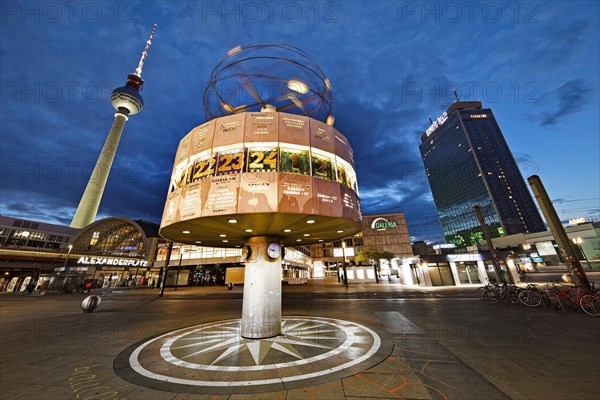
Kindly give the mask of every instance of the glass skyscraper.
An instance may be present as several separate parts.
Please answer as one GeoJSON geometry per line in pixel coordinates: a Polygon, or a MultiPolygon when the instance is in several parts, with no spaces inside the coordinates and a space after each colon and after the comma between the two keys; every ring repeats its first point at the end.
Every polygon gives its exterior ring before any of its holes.
{"type": "Polygon", "coordinates": [[[545,231],[545,226],[491,109],[483,108],[480,101],[454,102],[443,115],[436,120],[422,136],[420,150],[446,242],[459,246],[476,245],[484,239],[473,206],[480,205],[489,228],[493,238],[518,233],[525,233],[545,231]]]}

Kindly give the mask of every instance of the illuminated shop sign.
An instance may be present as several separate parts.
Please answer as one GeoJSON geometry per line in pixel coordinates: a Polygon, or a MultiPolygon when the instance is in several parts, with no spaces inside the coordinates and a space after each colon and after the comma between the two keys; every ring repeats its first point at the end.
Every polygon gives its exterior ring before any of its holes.
{"type": "Polygon", "coordinates": [[[436,128],[440,126],[448,119],[448,115],[446,111],[443,114],[436,119],[426,131],[426,135],[429,136],[436,128]]]}
{"type": "Polygon", "coordinates": [[[569,225],[575,225],[582,224],[587,222],[586,218],[580,217],[581,218],[570,219],[569,221],[569,225]]]}
{"type": "Polygon", "coordinates": [[[392,228],[397,228],[397,224],[393,221],[389,221],[385,218],[379,217],[374,220],[371,225],[371,228],[374,229],[382,231],[392,228]]]}
{"type": "Polygon", "coordinates": [[[147,261],[141,260],[121,259],[115,258],[93,257],[81,257],[76,264],[99,265],[128,266],[143,267],[147,266],[147,261]]]}
{"type": "MultiPolygon", "coordinates": [[[[451,244],[438,244],[433,246],[434,251],[435,250],[446,249],[453,249],[457,247],[456,244],[455,244],[449,243],[451,244]]],[[[472,248],[469,250],[478,250],[476,246],[468,246],[472,248]],[[473,248],[474,247],[474,249],[473,248]]]]}
{"type": "Polygon", "coordinates": [[[473,118],[487,118],[487,114],[471,114],[470,117],[473,118]]]}

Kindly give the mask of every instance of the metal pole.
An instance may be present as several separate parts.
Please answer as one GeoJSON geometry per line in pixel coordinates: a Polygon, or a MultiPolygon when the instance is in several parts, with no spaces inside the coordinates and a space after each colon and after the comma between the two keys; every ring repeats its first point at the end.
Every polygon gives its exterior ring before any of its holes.
{"type": "Polygon", "coordinates": [[[563,256],[566,265],[576,285],[581,287],[586,291],[590,292],[590,285],[587,276],[576,255],[572,243],[569,239],[567,234],[556,212],[541,180],[538,175],[533,175],[528,178],[529,184],[549,226],[551,232],[563,256]]]}
{"type": "Polygon", "coordinates": [[[501,284],[507,284],[506,279],[502,270],[494,248],[489,230],[482,213],[479,205],[472,206],[476,213],[479,223],[482,228],[484,237],[488,245],[491,255],[492,259],[492,263],[497,276],[501,284]]]}
{"type": "Polygon", "coordinates": [[[378,261],[375,261],[373,265],[376,281],[376,283],[379,283],[378,273],[377,264],[378,266],[378,261]]]}
{"type": "Polygon", "coordinates": [[[346,244],[344,240],[345,239],[342,239],[343,259],[342,268],[343,270],[344,282],[346,289],[348,286],[348,282],[346,266],[346,259],[345,252],[346,244]]]}
{"type": "Polygon", "coordinates": [[[176,278],[175,286],[175,290],[177,290],[178,286],[178,282],[180,274],[181,265],[182,261],[181,246],[180,249],[180,256],[179,261],[176,278]]]}
{"type": "Polygon", "coordinates": [[[163,275],[161,281],[159,293],[159,297],[162,297],[164,293],[165,283],[167,275],[169,263],[173,246],[172,240],[169,244],[165,261],[164,270],[163,275]]]}
{"type": "Polygon", "coordinates": [[[74,246],[70,245],[68,247],[69,249],[64,261],[63,265],[63,269],[65,269],[70,255],[73,247],[74,246]]]}

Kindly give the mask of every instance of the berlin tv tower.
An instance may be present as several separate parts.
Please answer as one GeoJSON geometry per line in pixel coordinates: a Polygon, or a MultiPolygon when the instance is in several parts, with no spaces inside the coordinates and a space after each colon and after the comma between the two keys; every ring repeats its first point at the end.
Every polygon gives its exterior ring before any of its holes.
{"type": "Polygon", "coordinates": [[[89,181],[71,223],[71,227],[80,229],[94,222],[120,139],[125,123],[130,115],[138,114],[143,107],[143,99],[139,93],[144,82],[141,76],[143,66],[152,42],[153,37],[157,24],[154,25],[138,65],[134,73],[128,75],[126,85],[116,89],[111,94],[111,103],[116,110],[113,123],[89,181]]]}

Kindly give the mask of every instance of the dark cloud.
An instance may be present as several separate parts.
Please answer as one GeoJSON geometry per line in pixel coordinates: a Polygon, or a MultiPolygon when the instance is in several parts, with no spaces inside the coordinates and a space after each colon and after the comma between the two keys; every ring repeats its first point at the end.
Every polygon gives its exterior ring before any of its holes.
{"type": "Polygon", "coordinates": [[[540,116],[540,125],[547,127],[551,127],[560,123],[569,116],[581,110],[581,104],[585,103],[588,97],[588,94],[592,91],[590,85],[582,79],[572,79],[562,85],[553,92],[553,96],[557,99],[557,104],[554,109],[546,112],[540,116]]]}

